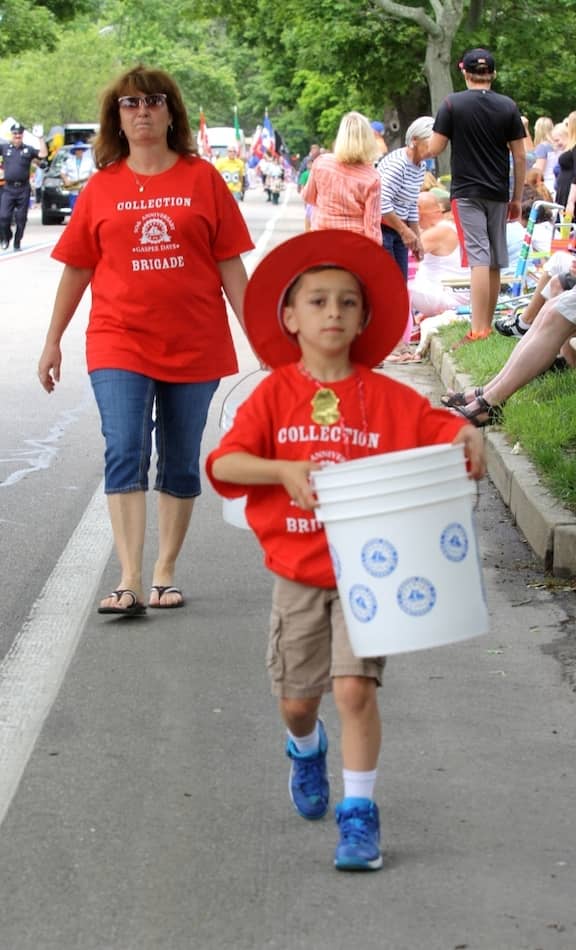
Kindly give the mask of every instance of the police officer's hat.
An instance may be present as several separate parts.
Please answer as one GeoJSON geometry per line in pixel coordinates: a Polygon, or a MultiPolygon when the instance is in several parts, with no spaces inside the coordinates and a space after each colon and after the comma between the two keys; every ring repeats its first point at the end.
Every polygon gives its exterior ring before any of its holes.
{"type": "Polygon", "coordinates": [[[11,124],[10,131],[13,133],[22,133],[25,131],[25,127],[20,123],[15,123],[11,124]]]}

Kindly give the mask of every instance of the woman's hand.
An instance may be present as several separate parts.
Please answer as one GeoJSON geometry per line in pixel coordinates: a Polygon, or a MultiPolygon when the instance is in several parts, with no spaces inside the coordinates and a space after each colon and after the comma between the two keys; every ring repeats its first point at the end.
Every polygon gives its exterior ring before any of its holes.
{"type": "Polygon", "coordinates": [[[419,235],[410,227],[407,226],[402,229],[400,236],[404,244],[413,254],[420,261],[423,255],[423,250],[419,235]]]}
{"type": "Polygon", "coordinates": [[[46,344],[40,358],[38,366],[38,376],[41,384],[48,394],[54,390],[56,383],[60,381],[60,371],[62,358],[59,344],[46,344]]]}

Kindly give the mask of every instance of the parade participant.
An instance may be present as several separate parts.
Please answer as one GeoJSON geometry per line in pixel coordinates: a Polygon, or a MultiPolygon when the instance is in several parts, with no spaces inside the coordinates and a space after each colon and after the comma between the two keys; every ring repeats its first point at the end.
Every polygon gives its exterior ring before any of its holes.
{"type": "Polygon", "coordinates": [[[200,494],[199,459],[200,442],[210,402],[221,377],[236,373],[238,368],[226,311],[223,290],[241,324],[246,274],[240,255],[253,246],[242,215],[217,170],[195,152],[186,110],[178,85],[164,71],[138,66],[117,78],[104,93],[94,153],[97,170],[82,191],[67,228],[52,253],[65,264],[37,374],[48,393],[60,379],[62,357],[59,343],[89,283],[92,297],[86,344],[88,369],[101,417],[106,446],[105,487],[121,574],[117,588],[99,604],[101,613],[132,615],[145,611],[142,578],[142,562],[146,520],[146,494],[154,428],[156,436],[159,546],[148,603],[151,608],[171,608],[183,605],[182,590],[173,586],[177,558],[186,535],[195,497],[200,494]]]}
{"type": "Polygon", "coordinates": [[[69,191],[70,199],[70,208],[73,209],[80,192],[90,177],[95,172],[95,167],[90,146],[82,141],[76,141],[63,166],[61,174],[64,184],[69,191]]]}
{"type": "Polygon", "coordinates": [[[0,156],[3,160],[4,185],[0,192],[0,249],[7,249],[12,239],[11,225],[13,217],[15,224],[13,249],[19,252],[27,220],[31,194],[30,175],[31,165],[40,164],[46,166],[47,147],[43,137],[39,137],[40,146],[38,149],[24,143],[23,139],[25,128],[19,123],[14,123],[10,128],[13,142],[0,144],[0,156]]]}
{"type": "Polygon", "coordinates": [[[216,160],[215,165],[216,169],[220,173],[232,195],[236,201],[242,200],[244,192],[245,163],[239,156],[237,150],[234,146],[228,146],[226,156],[216,160]]]}
{"type": "Polygon", "coordinates": [[[526,160],[524,141],[526,134],[517,105],[512,99],[494,92],[491,87],[496,75],[494,57],[485,49],[472,49],[464,55],[460,65],[467,89],[447,96],[442,103],[436,116],[428,155],[437,157],[451,142],[451,199],[463,249],[463,265],[471,266],[471,329],[460,342],[464,343],[483,339],[492,332],[492,321],[501,285],[501,270],[509,266],[506,239],[506,221],[520,219],[522,192],[525,180],[526,160]],[[513,165],[513,190],[510,197],[510,153],[513,165]]]}
{"type": "Polygon", "coordinates": [[[266,151],[258,163],[257,168],[257,172],[262,182],[264,190],[267,196],[267,201],[272,202],[272,193],[268,185],[268,179],[273,162],[274,157],[272,151],[266,151]]]}
{"type": "Polygon", "coordinates": [[[280,193],[285,189],[285,171],[279,155],[274,155],[268,163],[267,169],[267,173],[265,181],[265,188],[270,197],[273,204],[278,205],[279,203],[280,193]]]}
{"type": "Polygon", "coordinates": [[[464,445],[473,478],[481,478],[485,467],[481,434],[445,410],[433,408],[418,392],[371,370],[393,348],[405,322],[407,291],[399,270],[379,244],[348,230],[329,230],[302,234],[276,247],[257,267],[248,285],[245,300],[246,331],[256,353],[273,371],[237,410],[233,426],[207,460],[207,472],[216,490],[229,499],[246,494],[246,517],[264,549],[266,566],[276,575],[267,659],[274,694],[279,697],[280,711],[288,731],[286,752],[291,761],[290,796],[297,812],[305,819],[321,819],[328,809],[327,735],[318,715],[322,695],[332,688],[341,723],[344,797],[335,809],[340,837],[334,860],[340,870],[375,870],[383,866],[379,840],[379,810],[373,798],[380,744],[380,721],[376,695],[384,665],[384,658],[358,658],[353,654],[343,616],[323,525],[314,518],[316,499],[308,477],[323,464],[453,440],[464,445]]]}

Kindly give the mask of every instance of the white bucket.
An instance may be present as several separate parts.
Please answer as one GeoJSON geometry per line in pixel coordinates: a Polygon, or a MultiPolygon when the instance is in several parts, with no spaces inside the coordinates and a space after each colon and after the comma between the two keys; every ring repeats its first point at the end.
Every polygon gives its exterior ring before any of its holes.
{"type": "Polygon", "coordinates": [[[369,481],[355,482],[339,485],[334,487],[322,485],[321,491],[323,508],[327,503],[370,497],[374,495],[394,493],[407,491],[438,482],[444,482],[456,478],[467,480],[465,467],[460,460],[451,465],[447,465],[437,469],[417,472],[390,477],[378,476],[369,481]]]}
{"type": "Polygon", "coordinates": [[[354,653],[359,656],[377,656],[414,651],[466,640],[488,631],[488,614],[483,589],[473,514],[474,484],[466,478],[455,477],[410,490],[392,492],[351,500],[323,503],[321,485],[316,485],[320,506],[316,511],[318,519],[324,522],[341,601],[354,653]]]}
{"type": "Polygon", "coordinates": [[[386,478],[412,474],[419,472],[430,471],[450,465],[459,465],[465,473],[464,451],[462,445],[435,445],[412,450],[368,456],[339,464],[329,465],[312,473],[315,487],[336,487],[367,482],[379,477],[386,478]]]}
{"type": "MultiPolygon", "coordinates": [[[[236,383],[225,398],[222,407],[220,418],[220,427],[223,432],[227,432],[232,427],[237,409],[248,397],[264,377],[264,371],[255,370],[236,383]]],[[[224,521],[233,526],[241,529],[250,530],[245,514],[246,496],[232,499],[223,498],[222,505],[222,512],[224,521]]]]}

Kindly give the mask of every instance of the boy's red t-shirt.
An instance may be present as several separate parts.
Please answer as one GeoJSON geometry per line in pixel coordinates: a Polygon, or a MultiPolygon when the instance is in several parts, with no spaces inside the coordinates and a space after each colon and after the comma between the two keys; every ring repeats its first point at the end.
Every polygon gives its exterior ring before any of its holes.
{"type": "Polygon", "coordinates": [[[232,452],[246,452],[269,459],[312,460],[320,464],[339,463],[355,458],[435,444],[450,443],[466,422],[444,409],[435,408],[415,390],[360,365],[354,367],[354,374],[339,382],[328,384],[340,399],[339,408],[349,435],[347,445],[343,439],[341,425],[320,425],[311,420],[311,402],[318,389],[315,383],[304,376],[295,363],[273,371],[237,410],[233,426],[207,458],[206,471],[216,491],[228,498],[247,496],[246,517],[264,549],[266,566],[273,572],[288,579],[323,588],[334,588],[336,584],[323,525],[316,520],[313,511],[305,511],[296,506],[281,485],[247,486],[218,481],[211,472],[215,459],[232,452]]]}
{"type": "Polygon", "coordinates": [[[144,180],[144,191],[140,194],[135,176],[123,160],[95,173],[81,193],[63,235],[52,252],[52,257],[74,267],[94,270],[91,282],[92,299],[86,344],[88,371],[106,368],[124,369],[169,382],[205,381],[237,372],[237,365],[217,263],[238,256],[254,247],[244,220],[223,179],[208,161],[194,157],[180,157],[171,169],[144,180]]]}

